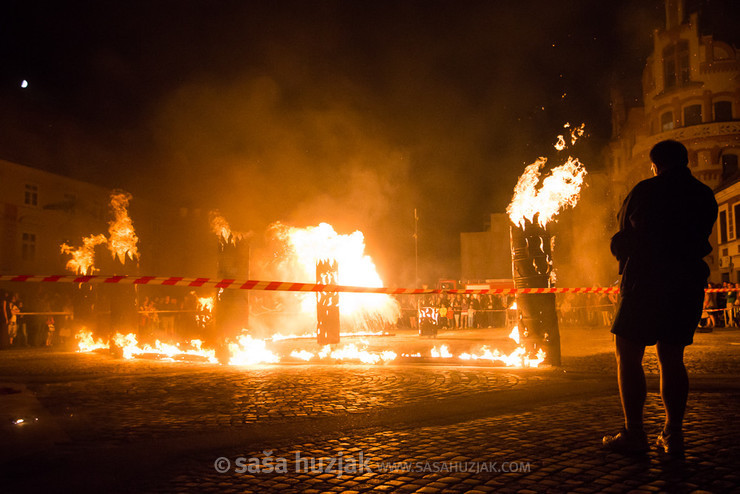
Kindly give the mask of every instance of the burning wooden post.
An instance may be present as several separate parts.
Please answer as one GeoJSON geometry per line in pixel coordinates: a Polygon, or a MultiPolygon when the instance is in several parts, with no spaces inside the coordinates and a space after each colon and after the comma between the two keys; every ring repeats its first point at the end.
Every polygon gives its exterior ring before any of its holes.
{"type": "MultiPolygon", "coordinates": [[[[554,286],[551,237],[546,226],[563,208],[576,206],[586,173],[585,169],[578,159],[569,156],[566,162],[551,169],[547,177],[540,182],[541,170],[548,160],[542,157],[526,167],[515,186],[514,195],[506,210],[512,222],[510,233],[513,278],[517,289],[532,288],[549,288],[554,286]]],[[[554,365],[561,365],[560,341],[555,298],[555,294],[517,294],[519,333],[523,338],[525,349],[531,358],[540,350],[545,351],[545,362],[554,365]]],[[[572,128],[567,123],[564,127],[570,132],[570,145],[574,144],[584,133],[584,125],[572,128]]],[[[566,139],[561,135],[554,147],[560,152],[567,146],[566,139]]]]}
{"type": "MultiPolygon", "coordinates": [[[[249,279],[250,250],[249,235],[233,231],[223,215],[217,210],[209,211],[209,223],[213,232],[218,237],[217,276],[222,279],[249,279]]],[[[217,339],[223,342],[228,338],[235,339],[248,324],[249,320],[249,306],[248,291],[238,290],[222,290],[218,295],[212,311],[214,324],[220,334],[217,339]]]]}
{"type": "MultiPolygon", "coordinates": [[[[337,291],[323,291],[317,293],[317,342],[322,345],[331,344],[336,344],[340,342],[340,329],[339,296],[337,291]]],[[[316,279],[318,284],[330,285],[334,285],[338,284],[338,263],[334,260],[318,260],[316,266],[316,279]]]]}
{"type": "MultiPolygon", "coordinates": [[[[241,330],[248,326],[249,318],[248,292],[244,290],[223,290],[219,295],[213,311],[215,325],[220,337],[233,338],[241,334],[241,330]]],[[[217,258],[218,266],[218,277],[222,279],[247,279],[249,275],[249,242],[241,236],[229,234],[228,236],[219,237],[217,258]]]]}
{"type": "MultiPolygon", "coordinates": [[[[511,225],[510,232],[512,259],[512,273],[516,288],[549,288],[553,286],[552,277],[551,237],[546,228],[539,225],[536,221],[525,220],[523,225],[511,225]]],[[[555,294],[517,294],[516,299],[518,310],[518,325],[521,338],[529,357],[534,359],[540,349],[546,353],[545,364],[561,365],[560,337],[555,299],[555,294]]]]}

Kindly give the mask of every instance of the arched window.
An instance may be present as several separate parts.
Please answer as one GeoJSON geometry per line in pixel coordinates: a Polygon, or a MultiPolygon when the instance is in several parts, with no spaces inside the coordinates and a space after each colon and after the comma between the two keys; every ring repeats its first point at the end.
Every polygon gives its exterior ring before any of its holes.
{"type": "Polygon", "coordinates": [[[700,124],[702,123],[702,108],[700,104],[694,104],[696,105],[691,105],[684,108],[683,113],[684,126],[688,126],[700,124]]]}
{"type": "Polygon", "coordinates": [[[690,77],[689,48],[688,40],[680,40],[680,41],[665,48],[663,52],[664,72],[664,89],[668,89],[682,85],[689,81],[690,77]]]}
{"type": "Polygon", "coordinates": [[[673,113],[669,111],[662,114],[660,119],[661,123],[661,130],[664,131],[672,130],[674,128],[674,124],[673,113]]]}

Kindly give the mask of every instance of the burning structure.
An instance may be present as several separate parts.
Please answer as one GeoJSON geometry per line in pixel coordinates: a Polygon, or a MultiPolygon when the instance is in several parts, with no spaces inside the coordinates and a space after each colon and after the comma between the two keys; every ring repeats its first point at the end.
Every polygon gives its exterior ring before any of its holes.
{"type": "MultiPolygon", "coordinates": [[[[247,235],[232,230],[229,224],[219,211],[215,210],[209,213],[209,220],[212,230],[218,237],[217,249],[218,277],[224,279],[247,279],[249,275],[250,249],[247,235]]],[[[214,315],[215,322],[219,332],[219,337],[234,338],[241,333],[242,329],[247,327],[249,322],[249,305],[248,292],[240,290],[222,290],[218,296],[218,302],[215,306],[214,315]]]]}
{"type": "MultiPolygon", "coordinates": [[[[507,209],[511,221],[510,234],[513,278],[517,289],[550,288],[556,283],[552,257],[553,239],[547,228],[548,223],[565,207],[577,204],[586,171],[577,159],[570,157],[565,163],[552,169],[539,188],[541,171],[547,160],[543,158],[528,166],[518,180],[512,201],[507,209]]],[[[516,298],[519,311],[518,322],[525,349],[531,358],[542,349],[546,355],[545,363],[559,366],[561,362],[559,330],[554,293],[519,293],[516,298]]],[[[571,146],[584,132],[584,125],[571,129],[571,146]]],[[[559,136],[555,148],[560,151],[567,147],[564,136],[559,136]]]]}
{"type": "MultiPolygon", "coordinates": [[[[317,293],[317,340],[319,344],[335,344],[340,342],[340,336],[339,297],[338,291],[325,291],[317,293]]],[[[317,283],[327,285],[336,285],[338,282],[338,269],[337,262],[332,260],[318,260],[316,270],[316,279],[317,283]]]]}

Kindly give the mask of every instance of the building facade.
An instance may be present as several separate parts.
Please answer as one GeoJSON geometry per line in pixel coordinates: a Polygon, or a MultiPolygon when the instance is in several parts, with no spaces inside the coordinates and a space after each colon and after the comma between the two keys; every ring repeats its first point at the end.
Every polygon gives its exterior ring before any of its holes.
{"type": "MultiPolygon", "coordinates": [[[[617,91],[612,92],[612,139],[606,151],[606,160],[610,178],[611,208],[616,213],[630,189],[638,182],[651,176],[649,151],[659,141],[670,139],[682,142],[689,150],[689,166],[693,175],[716,191],[735,180],[740,172],[737,164],[740,153],[740,53],[736,47],[723,40],[715,39],[708,24],[703,22],[701,10],[687,12],[683,0],[665,0],[666,26],[653,33],[653,49],[644,69],[642,79],[642,105],[630,107],[624,97],[617,91]]],[[[721,236],[713,236],[716,241],[715,250],[707,260],[712,268],[712,281],[719,281],[720,275],[719,259],[722,248],[721,236]]],[[[727,205],[726,220],[728,225],[734,221],[733,205],[727,205]]]]}
{"type": "MultiPolygon", "coordinates": [[[[72,273],[65,266],[71,255],[60,252],[64,243],[74,247],[81,247],[83,237],[108,233],[109,223],[113,218],[110,208],[110,189],[0,159],[0,233],[0,274],[7,275],[29,274],[40,275],[72,273]]],[[[195,277],[216,275],[218,244],[217,238],[210,230],[207,211],[160,204],[135,196],[129,203],[129,214],[139,240],[138,248],[140,256],[138,260],[127,260],[125,266],[115,259],[104,245],[96,247],[95,268],[103,274],[115,274],[195,277]]]]}

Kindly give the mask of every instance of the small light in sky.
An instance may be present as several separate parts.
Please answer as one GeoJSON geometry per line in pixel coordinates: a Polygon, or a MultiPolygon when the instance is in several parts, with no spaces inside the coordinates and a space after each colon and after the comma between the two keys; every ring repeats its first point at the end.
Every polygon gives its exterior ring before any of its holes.
{"type": "Polygon", "coordinates": [[[28,81],[24,79],[21,83],[21,87],[23,88],[27,88],[28,86],[28,81]]]}

